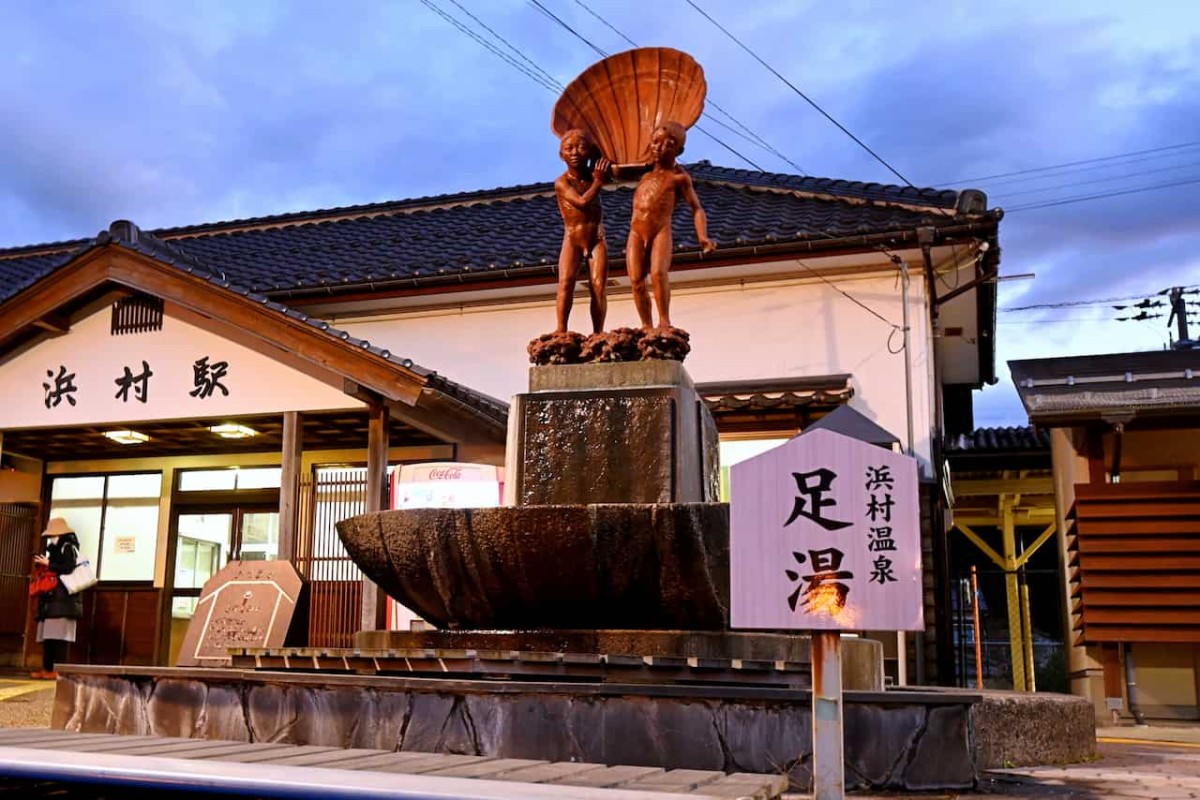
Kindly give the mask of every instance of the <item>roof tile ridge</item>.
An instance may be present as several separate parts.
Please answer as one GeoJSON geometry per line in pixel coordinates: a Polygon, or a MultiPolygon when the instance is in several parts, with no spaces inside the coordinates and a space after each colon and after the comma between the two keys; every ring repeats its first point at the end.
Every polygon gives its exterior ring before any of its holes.
{"type": "Polygon", "coordinates": [[[693,181],[736,187],[751,191],[768,192],[857,205],[867,205],[931,212],[943,216],[955,216],[960,213],[957,208],[962,191],[932,187],[914,187],[822,177],[739,169],[710,165],[706,160],[685,166],[692,172],[693,181]],[[951,194],[955,197],[953,204],[947,199],[937,202],[922,202],[922,198],[951,194]],[[872,192],[878,194],[887,192],[906,195],[906,199],[863,196],[872,192]],[[755,181],[744,179],[742,175],[757,175],[767,179],[755,181]],[[839,193],[836,187],[844,187],[859,194],[839,193]],[[796,185],[797,182],[816,184],[812,187],[796,185]]]}
{"type": "Polygon", "coordinates": [[[87,247],[95,242],[95,238],[81,238],[77,239],[17,246],[9,248],[0,248],[0,260],[12,260],[32,256],[49,255],[72,252],[82,247],[87,247]]]}
{"type": "Polygon", "coordinates": [[[295,227],[353,219],[361,219],[492,202],[506,202],[529,198],[553,192],[553,184],[548,182],[535,183],[418,197],[339,207],[294,212],[158,229],[151,232],[157,237],[164,240],[197,238],[258,229],[295,227]]]}

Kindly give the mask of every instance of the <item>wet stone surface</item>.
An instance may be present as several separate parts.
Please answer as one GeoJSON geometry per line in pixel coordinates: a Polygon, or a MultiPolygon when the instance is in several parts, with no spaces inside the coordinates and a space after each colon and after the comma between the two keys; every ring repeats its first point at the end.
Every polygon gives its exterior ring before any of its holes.
{"type": "MultiPolygon", "coordinates": [[[[806,693],[782,693],[762,698],[658,692],[621,687],[612,691],[587,686],[526,688],[507,683],[501,692],[483,682],[432,683],[401,679],[372,679],[363,685],[327,686],[322,678],[276,684],[264,675],[238,681],[234,672],[208,681],[209,690],[188,695],[195,706],[183,713],[178,703],[154,702],[160,690],[180,700],[179,687],[166,687],[163,675],[108,678],[84,674],[67,676],[60,726],[72,731],[130,733],[503,757],[761,773],[787,772],[794,788],[807,789],[811,766],[810,700],[806,693]],[[222,725],[197,725],[197,719],[222,720],[222,725]]],[[[846,785],[897,790],[968,788],[975,782],[974,759],[969,732],[969,703],[936,698],[930,704],[847,696],[846,785]]]]}
{"type": "Polygon", "coordinates": [[[422,509],[394,510],[360,515],[337,524],[345,548],[362,570],[389,594],[437,626],[483,629],[601,628],[719,630],[726,627],[728,616],[728,506],[715,503],[652,505],[526,506],[474,509],[422,509]]]}

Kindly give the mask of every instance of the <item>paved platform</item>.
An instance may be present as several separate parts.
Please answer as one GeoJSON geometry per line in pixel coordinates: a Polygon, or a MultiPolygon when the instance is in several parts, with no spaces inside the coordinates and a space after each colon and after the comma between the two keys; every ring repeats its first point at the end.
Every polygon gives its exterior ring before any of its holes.
{"type": "Polygon", "coordinates": [[[666,800],[681,796],[711,800],[775,800],[787,786],[784,776],[563,762],[312,746],[104,734],[85,734],[43,729],[9,729],[0,731],[0,780],[51,780],[66,783],[104,783],[111,787],[136,788],[154,787],[166,792],[197,790],[269,798],[302,797],[416,800],[431,798],[474,800],[506,800],[571,797],[580,800],[666,800]]]}

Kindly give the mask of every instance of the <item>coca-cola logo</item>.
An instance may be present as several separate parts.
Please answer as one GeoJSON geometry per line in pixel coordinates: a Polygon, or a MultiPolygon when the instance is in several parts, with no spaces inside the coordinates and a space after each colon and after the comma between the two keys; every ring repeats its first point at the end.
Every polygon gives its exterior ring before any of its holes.
{"type": "Polygon", "coordinates": [[[461,467],[442,467],[438,468],[432,468],[429,473],[429,480],[457,480],[462,478],[463,471],[461,467]]]}

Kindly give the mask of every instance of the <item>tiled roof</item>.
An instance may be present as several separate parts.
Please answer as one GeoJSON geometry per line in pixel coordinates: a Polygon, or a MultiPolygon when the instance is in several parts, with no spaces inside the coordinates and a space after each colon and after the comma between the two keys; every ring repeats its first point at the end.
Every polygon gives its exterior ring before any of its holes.
{"type": "Polygon", "coordinates": [[[177,267],[190,274],[200,277],[221,288],[263,305],[275,312],[306,324],[353,347],[365,350],[380,358],[400,366],[426,379],[428,386],[463,403],[502,427],[507,424],[508,404],[450,380],[403,357],[358,338],[341,329],[230,282],[221,272],[180,251],[173,243],[163,241],[127,226],[119,228],[114,225],[117,236],[104,232],[78,253],[93,246],[111,243],[128,248],[177,267]]]}
{"type": "Polygon", "coordinates": [[[1050,431],[1030,426],[1022,427],[1005,427],[979,428],[969,434],[947,437],[945,444],[948,453],[1000,453],[1050,451],[1050,431]]]}
{"type": "MultiPolygon", "coordinates": [[[[553,275],[563,234],[551,183],[532,185],[153,231],[183,255],[200,260],[246,289],[278,299],[317,290],[327,293],[484,276],[499,279],[531,274],[553,275]]],[[[757,247],[914,230],[918,226],[956,224],[964,218],[955,212],[961,193],[729,169],[702,162],[689,166],[709,220],[709,232],[725,252],[738,247],[757,247]]],[[[0,302],[51,272],[87,244],[76,242],[0,251],[0,302]]],[[[601,194],[612,261],[619,261],[627,233],[633,186],[626,184],[601,194]]],[[[673,224],[677,257],[695,257],[700,252],[686,204],[680,204],[673,224]]]]}
{"type": "Polygon", "coordinates": [[[1009,361],[1013,381],[1031,421],[1040,424],[1055,422],[1139,416],[1195,414],[1200,410],[1200,350],[1190,349],[1169,350],[1009,361]]]}

